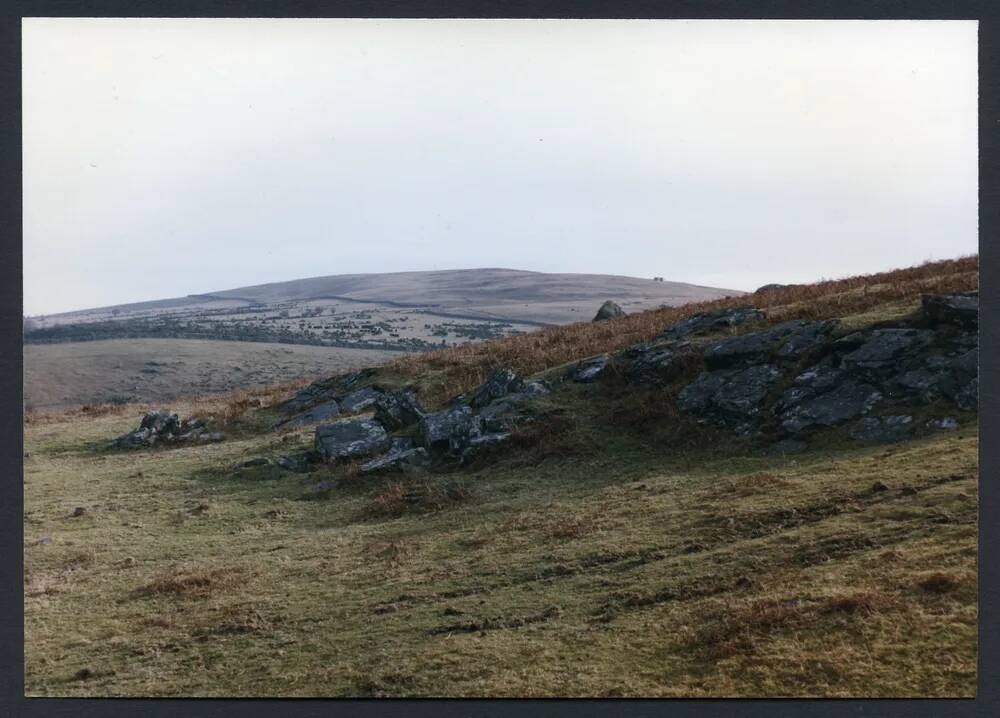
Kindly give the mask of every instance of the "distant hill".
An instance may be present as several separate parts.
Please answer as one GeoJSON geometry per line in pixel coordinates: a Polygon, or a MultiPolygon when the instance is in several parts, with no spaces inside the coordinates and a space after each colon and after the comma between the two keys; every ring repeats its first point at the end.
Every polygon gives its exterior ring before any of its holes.
{"type": "Polygon", "coordinates": [[[497,268],[325,276],[243,287],[180,298],[157,300],[44,316],[43,325],[109,320],[116,318],[245,307],[260,304],[268,306],[302,302],[339,303],[362,303],[373,306],[427,310],[431,313],[532,324],[563,324],[589,319],[604,300],[613,299],[629,312],[667,305],[671,306],[742,294],[738,291],[690,284],[624,276],[593,274],[547,273],[497,268]]]}

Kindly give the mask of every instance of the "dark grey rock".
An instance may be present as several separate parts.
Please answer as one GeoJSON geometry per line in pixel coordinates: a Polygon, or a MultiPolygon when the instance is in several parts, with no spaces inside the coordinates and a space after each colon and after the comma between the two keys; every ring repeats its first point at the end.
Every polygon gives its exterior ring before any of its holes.
{"type": "Polygon", "coordinates": [[[615,318],[625,316],[626,314],[622,308],[616,303],[608,299],[600,308],[592,321],[601,321],[615,318]]]}
{"type": "Polygon", "coordinates": [[[481,408],[506,395],[523,391],[525,386],[524,381],[512,370],[508,368],[500,368],[492,371],[484,383],[470,394],[467,404],[474,408],[481,408]]]}
{"type": "Polygon", "coordinates": [[[145,413],[142,417],[138,428],[119,437],[111,442],[112,448],[130,448],[149,447],[163,441],[183,440],[185,431],[195,426],[187,422],[180,422],[177,415],[167,410],[159,410],[145,413]]]}
{"type": "Polygon", "coordinates": [[[426,412],[412,391],[392,391],[384,393],[375,400],[375,418],[388,430],[393,431],[407,427],[417,423],[422,419],[426,412]]]}
{"type": "Polygon", "coordinates": [[[751,305],[744,305],[738,307],[698,313],[669,326],[662,331],[660,337],[666,339],[680,339],[692,336],[710,333],[749,323],[764,321],[765,315],[751,305]]]}
{"type": "Polygon", "coordinates": [[[839,322],[835,320],[827,320],[823,321],[802,321],[795,330],[790,332],[789,336],[777,352],[777,356],[782,359],[799,359],[806,356],[823,347],[829,342],[829,335],[839,322]]]}
{"type": "Polygon", "coordinates": [[[677,402],[681,410],[695,415],[708,422],[732,427],[739,433],[747,433],[753,429],[762,411],[765,398],[782,374],[776,367],[769,365],[757,365],[742,369],[720,370],[702,373],[696,380],[680,391],[677,402]]]}
{"type": "Polygon", "coordinates": [[[477,435],[480,431],[480,422],[479,417],[473,415],[470,406],[461,406],[425,415],[419,423],[419,432],[423,446],[430,452],[443,453],[450,451],[453,447],[464,447],[472,436],[477,435]]]}
{"type": "Polygon", "coordinates": [[[858,348],[843,356],[842,361],[844,367],[849,370],[873,371],[897,369],[900,359],[919,353],[925,349],[932,343],[934,336],[933,332],[926,330],[899,328],[873,330],[858,348]]]}
{"type": "Polygon", "coordinates": [[[866,417],[857,422],[850,430],[850,436],[856,440],[883,442],[891,442],[904,440],[911,437],[913,417],[909,415],[894,415],[883,417],[866,417]]]}
{"type": "Polygon", "coordinates": [[[884,395],[872,385],[848,379],[828,391],[818,394],[807,395],[798,400],[789,398],[786,393],[779,404],[781,426],[785,431],[796,433],[821,427],[832,427],[868,413],[884,395]]]}
{"type": "Polygon", "coordinates": [[[636,384],[662,384],[670,381],[678,376],[682,368],[680,361],[680,352],[673,344],[658,344],[656,345],[644,345],[642,349],[637,349],[631,352],[631,358],[627,365],[626,374],[629,382],[636,384]]]}
{"type": "Polygon", "coordinates": [[[571,379],[576,382],[587,383],[598,380],[603,375],[609,364],[610,358],[609,354],[603,354],[596,357],[585,360],[576,365],[569,373],[571,379]]]}
{"type": "Polygon", "coordinates": [[[775,354],[780,358],[796,359],[826,342],[826,336],[832,329],[835,323],[829,322],[787,321],[764,330],[722,340],[707,347],[704,354],[706,365],[711,369],[726,368],[753,363],[761,363],[772,360],[775,354]]]}
{"type": "Polygon", "coordinates": [[[378,399],[383,393],[375,387],[368,386],[349,393],[340,400],[340,407],[343,412],[348,413],[356,413],[368,408],[375,404],[378,399]]]}
{"type": "Polygon", "coordinates": [[[366,419],[357,419],[353,420],[343,420],[317,427],[315,434],[315,449],[324,461],[346,460],[366,457],[381,451],[389,446],[390,440],[383,426],[374,420],[366,419]]]}
{"type": "Polygon", "coordinates": [[[926,367],[921,367],[903,373],[891,380],[890,384],[892,396],[899,394],[914,401],[922,403],[929,403],[933,401],[940,395],[939,384],[943,377],[941,371],[934,371],[926,367]]]}
{"type": "Polygon", "coordinates": [[[279,423],[278,426],[306,426],[328,420],[340,415],[340,406],[336,399],[332,399],[316,405],[298,415],[279,423]]]}
{"type": "Polygon", "coordinates": [[[974,294],[926,295],[922,296],[922,310],[927,320],[933,323],[953,324],[968,329],[974,329],[978,327],[979,306],[978,293],[974,294]]]}

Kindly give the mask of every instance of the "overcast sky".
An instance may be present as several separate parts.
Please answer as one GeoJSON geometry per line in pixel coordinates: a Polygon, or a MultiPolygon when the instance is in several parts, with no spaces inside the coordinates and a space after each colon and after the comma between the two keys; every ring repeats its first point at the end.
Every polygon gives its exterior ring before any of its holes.
{"type": "Polygon", "coordinates": [[[635,275],[750,290],[763,283],[808,281],[896,267],[977,252],[977,54],[976,22],[748,21],[546,21],[33,19],[24,21],[24,311],[34,314],[160,298],[326,274],[482,267],[635,275]]]}

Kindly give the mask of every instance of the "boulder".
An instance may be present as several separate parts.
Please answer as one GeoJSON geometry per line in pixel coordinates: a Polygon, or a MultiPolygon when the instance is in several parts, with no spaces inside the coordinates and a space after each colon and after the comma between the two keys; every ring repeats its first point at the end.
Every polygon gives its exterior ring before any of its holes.
{"type": "Polygon", "coordinates": [[[604,373],[608,366],[610,359],[609,354],[604,354],[582,361],[569,371],[569,376],[573,381],[581,383],[588,383],[598,380],[604,373]]]}
{"type": "Polygon", "coordinates": [[[389,447],[390,440],[383,426],[378,422],[368,419],[340,420],[339,421],[317,427],[315,434],[315,449],[323,461],[347,460],[369,456],[389,447]]]}
{"type": "Polygon", "coordinates": [[[346,413],[357,413],[374,405],[382,393],[377,387],[368,386],[349,393],[340,400],[340,408],[346,413]]]}
{"type": "Polygon", "coordinates": [[[112,448],[128,448],[149,447],[163,441],[183,440],[189,438],[195,438],[204,426],[204,422],[197,420],[180,421],[178,415],[167,410],[159,410],[145,413],[141,418],[139,427],[134,430],[116,438],[111,443],[112,448]]]}
{"type": "Polygon", "coordinates": [[[913,417],[909,415],[895,415],[883,417],[866,417],[857,422],[849,432],[851,437],[858,440],[881,442],[891,442],[904,440],[911,437],[913,417]]]}
{"type": "Polygon", "coordinates": [[[471,437],[480,433],[480,427],[479,418],[473,415],[471,408],[466,405],[424,415],[419,424],[419,432],[423,446],[429,451],[436,453],[445,453],[451,451],[456,447],[463,447],[471,437]]]}
{"type": "Polygon", "coordinates": [[[728,426],[743,434],[751,432],[755,427],[763,409],[764,400],[781,375],[781,371],[771,365],[757,365],[742,369],[732,369],[704,372],[679,393],[677,403],[680,409],[710,423],[728,426]]]}
{"type": "Polygon", "coordinates": [[[625,316],[626,312],[616,303],[610,300],[606,300],[602,305],[592,321],[601,321],[615,318],[625,316]]]}
{"type": "Polygon", "coordinates": [[[422,419],[426,412],[412,391],[391,391],[384,393],[375,400],[375,420],[379,421],[387,430],[393,431],[407,427],[417,423],[422,419]]]}
{"type": "Polygon", "coordinates": [[[686,337],[711,333],[742,325],[761,321],[765,319],[765,315],[751,305],[744,305],[738,307],[698,313],[670,325],[661,332],[660,337],[664,339],[681,339],[686,337]]]}
{"type": "Polygon", "coordinates": [[[974,329],[978,328],[979,305],[977,293],[966,294],[936,295],[923,295],[922,300],[922,310],[925,317],[931,324],[953,324],[968,329],[974,329]]]}
{"type": "Polygon", "coordinates": [[[820,393],[803,386],[798,387],[799,393],[786,392],[775,406],[778,410],[782,429],[793,434],[820,427],[831,427],[866,414],[882,399],[883,394],[873,386],[847,378],[831,389],[820,393]]]}
{"type": "Polygon", "coordinates": [[[481,408],[500,398],[510,394],[523,391],[525,385],[521,377],[509,368],[499,368],[492,371],[483,384],[471,393],[467,403],[474,408],[481,408]]]}

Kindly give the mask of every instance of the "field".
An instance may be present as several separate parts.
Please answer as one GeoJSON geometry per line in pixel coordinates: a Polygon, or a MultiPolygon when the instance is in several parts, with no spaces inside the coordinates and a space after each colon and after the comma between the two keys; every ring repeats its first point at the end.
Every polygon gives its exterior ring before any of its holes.
{"type": "Polygon", "coordinates": [[[375,365],[399,355],[393,352],[360,349],[180,339],[130,339],[50,344],[28,344],[24,346],[24,396],[27,409],[45,409],[137,401],[160,402],[188,396],[264,386],[375,365]]]}
{"type": "Polygon", "coordinates": [[[122,411],[86,422],[68,419],[27,426],[25,529],[26,682],[28,695],[554,696],[970,696],[975,693],[977,445],[975,424],[956,435],[889,448],[827,450],[794,459],[674,453],[652,438],[587,423],[544,448],[450,478],[461,483],[453,504],[430,512],[399,507],[396,487],[383,479],[347,479],[328,497],[310,501],[301,477],[267,467],[234,471],[233,463],[286,445],[285,437],[250,436],[218,445],[116,455],[92,448],[135,424],[135,412],[122,411]]]}
{"type": "Polygon", "coordinates": [[[25,681],[29,696],[948,697],[975,696],[977,675],[978,415],[937,398],[907,409],[916,426],[933,417],[956,416],[951,428],[897,443],[859,443],[844,424],[810,436],[803,453],[777,455],[770,440],[699,422],[677,410],[677,391],[701,369],[692,362],[671,384],[636,383],[615,372],[595,383],[556,382],[571,361],[649,340],[667,324],[700,310],[753,301],[770,324],[791,318],[838,318],[836,338],[921,316],[921,294],[976,290],[979,260],[971,257],[886,273],[568,326],[397,358],[374,372],[384,387],[411,386],[431,410],[479,383],[491,367],[512,366],[527,377],[552,380],[552,393],[532,399],[532,421],[464,465],[444,462],[403,474],[368,475],[354,463],[323,464],[310,474],[285,472],[272,460],[312,446],[312,428],[275,428],[279,404],[299,387],[291,385],[174,400],[170,407],[181,415],[205,417],[226,431],[223,442],[112,450],[108,440],[134,427],[148,404],[105,405],[72,410],[27,412],[25,427],[25,681]],[[272,463],[242,465],[260,456],[272,463]]]}

